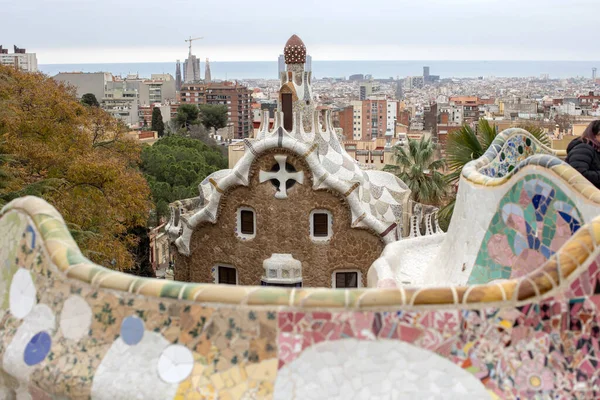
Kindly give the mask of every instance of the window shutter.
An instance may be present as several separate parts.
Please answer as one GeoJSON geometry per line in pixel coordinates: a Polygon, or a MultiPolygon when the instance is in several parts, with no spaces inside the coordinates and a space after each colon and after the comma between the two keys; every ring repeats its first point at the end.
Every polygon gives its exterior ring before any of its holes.
{"type": "Polygon", "coordinates": [[[227,284],[236,285],[237,281],[236,276],[237,272],[235,268],[219,266],[218,269],[218,283],[223,284],[227,284]]]}
{"type": "Polygon", "coordinates": [[[335,275],[336,282],[335,285],[336,288],[358,288],[358,272],[337,272],[335,275]]]}
{"type": "Polygon", "coordinates": [[[313,216],[313,236],[318,237],[328,237],[328,214],[324,213],[314,213],[313,216]]]}
{"type": "Polygon", "coordinates": [[[241,233],[244,234],[254,234],[254,214],[252,211],[246,210],[242,210],[241,213],[241,233]]]}
{"type": "Polygon", "coordinates": [[[349,288],[356,288],[358,287],[357,280],[358,274],[355,272],[350,272],[345,274],[346,276],[346,287],[349,288]]]}
{"type": "Polygon", "coordinates": [[[336,288],[344,288],[345,286],[345,274],[343,273],[336,273],[336,288]]]}

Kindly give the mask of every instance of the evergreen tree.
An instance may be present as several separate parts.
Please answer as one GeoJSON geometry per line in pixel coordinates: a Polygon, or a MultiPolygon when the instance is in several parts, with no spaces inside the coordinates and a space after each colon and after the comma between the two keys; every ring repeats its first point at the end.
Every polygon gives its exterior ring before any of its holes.
{"type": "Polygon", "coordinates": [[[99,107],[99,103],[97,100],[97,99],[94,94],[90,93],[87,93],[82,96],[81,103],[86,104],[84,105],[99,107]]]}
{"type": "Polygon", "coordinates": [[[176,122],[179,128],[184,128],[189,129],[193,125],[198,123],[199,110],[197,106],[192,104],[184,104],[179,107],[177,111],[176,122]]]}
{"type": "Polygon", "coordinates": [[[199,140],[184,137],[177,135],[170,135],[160,139],[152,146],[145,147],[142,152],[142,168],[148,182],[154,202],[153,214],[150,219],[150,223],[156,226],[160,225],[160,220],[169,214],[168,204],[177,200],[198,196],[198,186],[207,176],[216,171],[227,168],[227,159],[216,149],[207,145],[199,140]]]}
{"type": "Polygon", "coordinates": [[[153,107],[151,126],[151,130],[156,131],[158,132],[158,136],[161,137],[164,135],[165,128],[161,112],[159,108],[155,107],[154,109],[153,107]]]}
{"type": "Polygon", "coordinates": [[[200,121],[203,126],[207,129],[214,129],[215,133],[219,129],[226,127],[229,118],[227,106],[218,104],[200,104],[199,107],[201,116],[200,121]]]}

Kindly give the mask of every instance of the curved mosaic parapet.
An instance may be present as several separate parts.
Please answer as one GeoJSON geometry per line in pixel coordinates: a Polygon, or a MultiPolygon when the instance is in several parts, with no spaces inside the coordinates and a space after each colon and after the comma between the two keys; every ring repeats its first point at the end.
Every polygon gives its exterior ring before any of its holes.
{"type": "Polygon", "coordinates": [[[600,213],[600,191],[591,184],[579,173],[559,158],[565,152],[557,152],[544,146],[525,130],[514,128],[501,132],[484,156],[467,164],[462,172],[454,213],[446,238],[432,262],[422,268],[422,277],[418,282],[433,284],[464,284],[484,283],[499,279],[513,278],[532,270],[548,260],[582,224],[588,223],[600,213]],[[543,153],[529,156],[534,151],[543,153]]]}
{"type": "Polygon", "coordinates": [[[570,168],[563,168],[567,165],[559,159],[566,157],[566,151],[552,149],[539,142],[535,137],[525,130],[520,128],[510,128],[499,133],[483,156],[470,162],[463,168],[461,176],[471,183],[487,186],[495,186],[502,185],[520,170],[528,166],[539,166],[553,170],[566,180],[573,183],[576,189],[584,191],[596,201],[600,201],[600,192],[591,193],[590,187],[596,189],[585,178],[570,168]]]}
{"type": "Polygon", "coordinates": [[[395,397],[435,395],[447,398],[476,394],[496,398],[598,398],[599,374],[594,333],[600,330],[600,284],[597,265],[600,260],[600,217],[581,227],[545,264],[522,277],[489,284],[457,287],[370,289],[291,289],[183,283],[137,277],[99,267],[83,257],[55,209],[39,198],[27,197],[13,201],[3,209],[0,219],[0,291],[2,328],[0,332],[0,391],[5,397],[30,395],[33,399],[55,397],[104,399],[127,398],[268,398],[283,399],[372,397],[385,394],[395,397]]]}

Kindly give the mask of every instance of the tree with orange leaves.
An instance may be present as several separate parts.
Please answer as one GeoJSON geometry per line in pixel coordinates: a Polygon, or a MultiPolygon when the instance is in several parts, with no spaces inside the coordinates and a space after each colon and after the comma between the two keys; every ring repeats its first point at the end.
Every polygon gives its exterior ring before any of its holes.
{"type": "Polygon", "coordinates": [[[128,138],[124,125],[99,108],[82,105],[76,98],[74,90],[42,74],[26,73],[7,67],[0,66],[0,161],[0,176],[4,176],[0,191],[0,203],[28,194],[38,195],[53,204],[63,216],[80,248],[93,261],[105,266],[121,270],[133,269],[135,264],[131,251],[137,243],[137,237],[130,233],[135,227],[146,225],[151,205],[147,183],[139,169],[141,145],[128,138]]]}

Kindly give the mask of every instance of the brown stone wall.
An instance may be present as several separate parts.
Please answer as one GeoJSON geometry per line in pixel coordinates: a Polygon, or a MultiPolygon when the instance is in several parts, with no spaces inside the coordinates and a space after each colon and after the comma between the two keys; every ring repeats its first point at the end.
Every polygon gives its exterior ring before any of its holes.
{"type": "Polygon", "coordinates": [[[191,256],[176,255],[175,279],[193,282],[214,282],[210,270],[218,264],[231,265],[237,268],[239,285],[259,285],[263,272],[263,261],[275,253],[289,253],[296,259],[302,262],[303,287],[332,287],[332,273],[339,269],[359,269],[362,273],[362,285],[366,286],[367,273],[372,262],[380,256],[384,246],[380,238],[374,233],[366,230],[350,228],[351,218],[350,209],[342,196],[328,191],[313,191],[312,186],[312,177],[308,167],[303,159],[286,150],[279,148],[262,154],[255,160],[250,173],[250,183],[248,187],[240,186],[228,191],[222,198],[217,225],[206,223],[198,227],[192,236],[190,246],[191,256]],[[270,170],[275,163],[274,154],[288,154],[287,162],[306,174],[303,186],[297,183],[289,189],[287,199],[278,199],[274,197],[276,189],[269,181],[258,184],[258,170],[270,170]],[[333,216],[333,234],[329,241],[320,243],[311,241],[309,215],[313,209],[329,210],[333,216]],[[235,235],[237,211],[240,206],[252,207],[256,214],[256,236],[251,240],[243,240],[235,235]]]}

